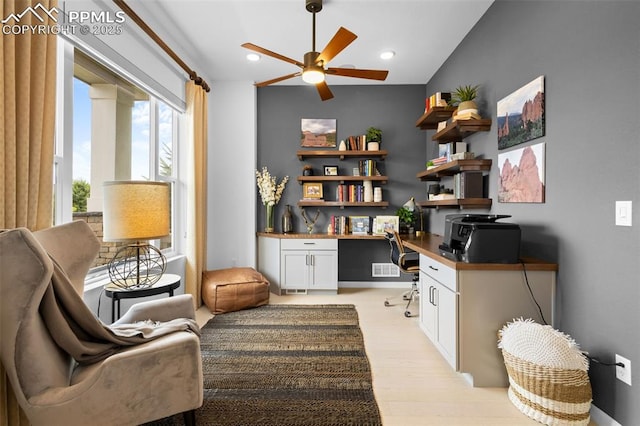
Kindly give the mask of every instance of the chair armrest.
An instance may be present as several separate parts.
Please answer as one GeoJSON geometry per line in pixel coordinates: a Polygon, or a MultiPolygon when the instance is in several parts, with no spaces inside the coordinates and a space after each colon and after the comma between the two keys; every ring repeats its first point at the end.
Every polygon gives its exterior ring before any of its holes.
{"type": "Polygon", "coordinates": [[[203,399],[203,381],[199,339],[195,334],[187,332],[176,332],[136,346],[124,348],[103,361],[94,364],[77,366],[72,375],[70,385],[66,387],[53,387],[31,397],[29,401],[34,410],[33,424],[77,424],[132,425],[144,423],[201,406],[203,399]]]}
{"type": "Polygon", "coordinates": [[[149,320],[165,322],[178,318],[187,318],[195,320],[195,311],[193,301],[193,297],[189,294],[184,295],[178,295],[171,297],[143,302],[138,303],[132,306],[120,319],[113,323],[113,325],[129,324],[135,322],[149,320]]]}

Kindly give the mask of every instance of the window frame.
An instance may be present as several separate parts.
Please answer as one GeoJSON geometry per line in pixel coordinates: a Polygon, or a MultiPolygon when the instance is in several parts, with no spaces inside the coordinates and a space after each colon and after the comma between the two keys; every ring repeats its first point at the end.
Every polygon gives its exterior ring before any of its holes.
{"type": "MultiPolygon", "coordinates": [[[[53,180],[54,202],[54,224],[68,223],[73,220],[72,206],[73,162],[73,102],[74,54],[76,48],[110,71],[131,82],[149,95],[150,108],[149,167],[149,179],[171,183],[171,246],[161,251],[168,258],[180,255],[183,251],[183,239],[178,236],[184,235],[184,212],[179,206],[184,205],[185,190],[179,180],[180,174],[180,140],[183,135],[180,131],[185,116],[183,107],[167,100],[151,87],[131,78],[132,74],[112,63],[105,58],[99,57],[89,49],[62,37],[58,37],[57,61],[56,138],[54,157],[54,175],[53,180]],[[172,109],[172,176],[164,176],[159,171],[159,160],[161,151],[158,127],[159,102],[172,109]]],[[[91,269],[87,283],[103,278],[106,273],[106,267],[101,266],[91,269]]]]}

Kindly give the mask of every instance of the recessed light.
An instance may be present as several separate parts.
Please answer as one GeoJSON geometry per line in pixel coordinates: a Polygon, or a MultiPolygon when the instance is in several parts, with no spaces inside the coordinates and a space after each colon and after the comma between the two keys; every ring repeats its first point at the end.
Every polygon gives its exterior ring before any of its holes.
{"type": "Polygon", "coordinates": [[[388,60],[394,57],[395,56],[395,52],[390,50],[386,51],[384,51],[380,54],[380,58],[384,60],[388,60]]]}
{"type": "Polygon", "coordinates": [[[246,59],[253,62],[259,61],[261,59],[260,55],[259,55],[255,53],[250,53],[246,55],[246,59]]]}

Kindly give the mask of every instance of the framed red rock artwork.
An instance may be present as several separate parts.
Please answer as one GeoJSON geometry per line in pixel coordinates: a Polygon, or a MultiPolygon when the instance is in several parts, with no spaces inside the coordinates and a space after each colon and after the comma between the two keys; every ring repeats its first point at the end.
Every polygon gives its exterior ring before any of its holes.
{"type": "Polygon", "coordinates": [[[544,136],[545,132],[545,109],[544,76],[540,76],[497,102],[498,150],[501,150],[544,136]]]}
{"type": "Polygon", "coordinates": [[[336,119],[309,119],[303,118],[301,121],[301,147],[320,147],[325,148],[329,147],[334,148],[336,147],[336,119]]]}
{"type": "Polygon", "coordinates": [[[545,203],[545,143],[540,143],[504,152],[498,153],[499,180],[498,202],[505,203],[545,203]]]}

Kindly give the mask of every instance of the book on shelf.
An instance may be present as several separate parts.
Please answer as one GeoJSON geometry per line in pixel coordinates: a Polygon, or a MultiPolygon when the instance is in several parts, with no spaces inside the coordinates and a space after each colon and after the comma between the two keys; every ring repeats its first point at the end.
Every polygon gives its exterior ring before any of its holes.
{"type": "Polygon", "coordinates": [[[358,164],[358,168],[361,176],[379,176],[380,174],[376,166],[376,161],[372,159],[365,160],[360,160],[358,164]]]}
{"type": "Polygon", "coordinates": [[[347,150],[356,151],[366,151],[366,135],[362,135],[352,135],[347,137],[345,142],[347,150]]]}
{"type": "Polygon", "coordinates": [[[440,157],[430,160],[433,164],[435,166],[439,166],[447,163],[448,161],[446,156],[440,156],[440,157]]]}
{"type": "Polygon", "coordinates": [[[473,198],[483,198],[484,186],[483,175],[482,171],[466,171],[454,175],[454,194],[456,199],[473,198]]]}
{"type": "Polygon", "coordinates": [[[451,99],[451,92],[437,92],[428,97],[425,101],[425,112],[429,111],[432,107],[446,107],[451,99]]]}
{"type": "Polygon", "coordinates": [[[330,230],[331,230],[330,234],[335,235],[345,235],[349,233],[349,221],[347,216],[340,216],[332,215],[330,219],[330,230]]]}
{"type": "Polygon", "coordinates": [[[474,119],[475,120],[480,120],[481,116],[476,112],[469,111],[467,112],[462,112],[458,114],[458,113],[454,115],[453,114],[452,121],[461,121],[474,119]]]}
{"type": "Polygon", "coordinates": [[[349,221],[351,233],[355,235],[366,235],[370,232],[371,226],[371,217],[367,216],[350,216],[349,221]]]}
{"type": "Polygon", "coordinates": [[[361,184],[339,184],[336,189],[336,201],[343,202],[364,202],[364,186],[361,184]]]}
{"type": "Polygon", "coordinates": [[[373,225],[372,230],[373,234],[378,235],[385,235],[386,230],[394,230],[399,231],[399,216],[376,216],[373,220],[373,225]]]}

